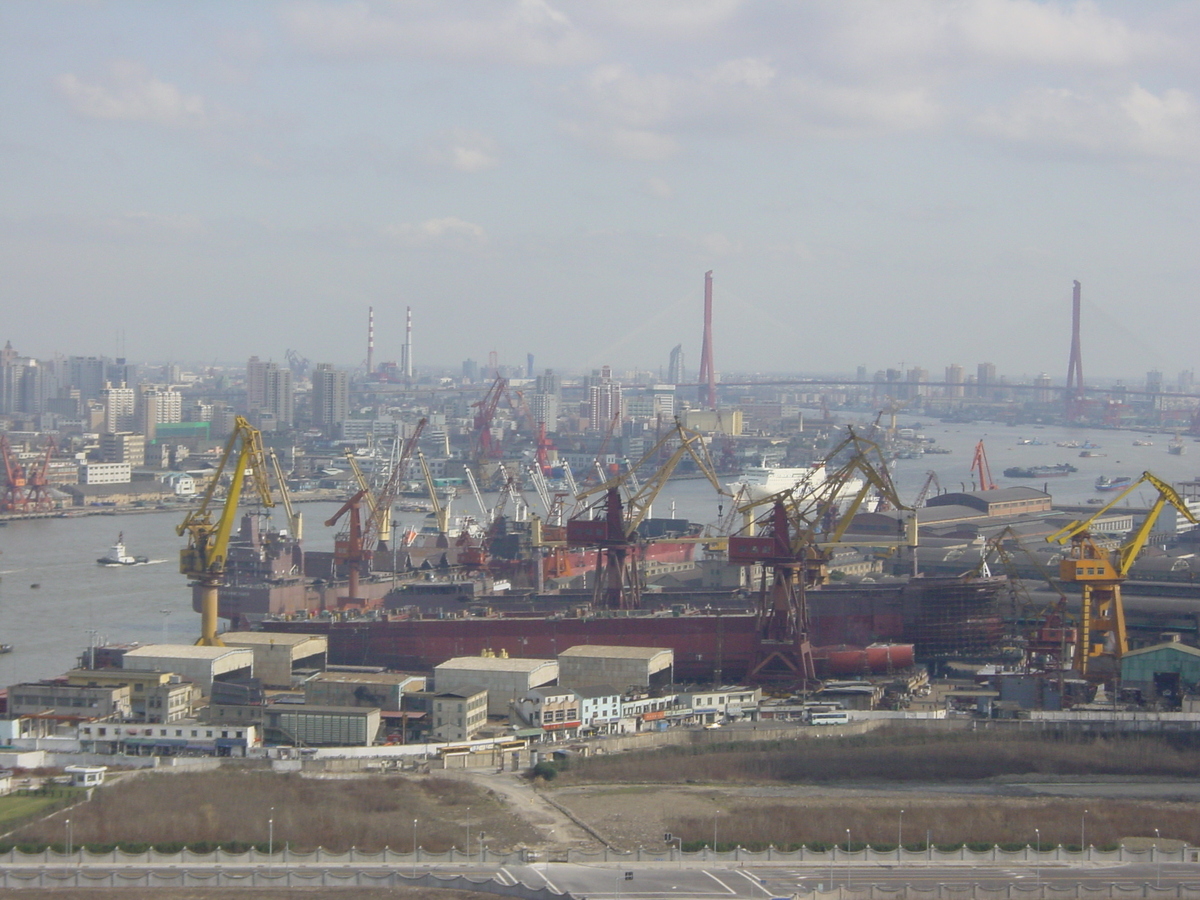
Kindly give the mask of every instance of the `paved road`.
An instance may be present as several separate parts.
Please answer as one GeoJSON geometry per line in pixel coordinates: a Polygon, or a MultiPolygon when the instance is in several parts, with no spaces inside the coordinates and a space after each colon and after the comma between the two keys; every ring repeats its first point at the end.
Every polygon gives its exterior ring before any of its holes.
{"type": "MultiPolygon", "coordinates": [[[[1200,864],[1132,864],[1114,867],[1032,866],[832,866],[734,867],[636,863],[599,866],[553,863],[499,867],[452,865],[418,866],[416,872],[491,878],[507,884],[522,882],[533,887],[545,886],[591,900],[665,900],[674,896],[703,900],[761,900],[840,885],[860,887],[870,884],[887,887],[950,885],[993,888],[1015,883],[1029,888],[1038,883],[1059,886],[1156,885],[1172,888],[1179,883],[1200,887],[1200,864]]],[[[288,863],[254,867],[205,863],[155,867],[105,863],[83,867],[92,875],[118,871],[126,875],[165,869],[200,873],[218,868],[229,874],[270,871],[274,874],[325,871],[396,872],[410,874],[404,865],[385,867],[360,863],[332,865],[288,863]]],[[[12,867],[35,871],[41,864],[12,867]]],[[[66,866],[48,866],[46,871],[62,871],[66,866]]]]}

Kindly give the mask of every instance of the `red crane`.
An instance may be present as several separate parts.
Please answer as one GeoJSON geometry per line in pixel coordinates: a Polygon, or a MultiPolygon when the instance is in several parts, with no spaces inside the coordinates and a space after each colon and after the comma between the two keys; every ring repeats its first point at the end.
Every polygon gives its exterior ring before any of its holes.
{"type": "Polygon", "coordinates": [[[0,433],[0,453],[3,457],[5,472],[5,480],[3,494],[0,498],[0,510],[7,511],[24,511],[27,507],[27,477],[24,469],[16,458],[6,437],[0,433]]]}
{"type": "Polygon", "coordinates": [[[479,462],[500,457],[500,446],[491,433],[491,428],[500,399],[507,391],[507,380],[498,375],[483,398],[471,405],[477,409],[474,419],[475,443],[475,459],[479,462]]]}
{"type": "Polygon", "coordinates": [[[972,474],[979,473],[979,490],[996,490],[997,486],[993,480],[990,472],[983,440],[981,439],[976,446],[971,467],[972,474]]]}
{"type": "Polygon", "coordinates": [[[48,475],[48,468],[49,462],[55,449],[55,443],[52,437],[47,439],[44,452],[37,465],[27,476],[26,497],[26,507],[38,511],[48,511],[54,508],[53,500],[50,494],[48,475]]]}

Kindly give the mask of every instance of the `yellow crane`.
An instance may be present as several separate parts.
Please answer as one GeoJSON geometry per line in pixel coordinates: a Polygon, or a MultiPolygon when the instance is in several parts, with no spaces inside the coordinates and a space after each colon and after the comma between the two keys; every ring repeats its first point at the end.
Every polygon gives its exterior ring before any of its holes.
{"type": "Polygon", "coordinates": [[[240,498],[248,474],[263,507],[275,506],[270,490],[267,464],[260,433],[243,417],[237,416],[232,434],[227,441],[218,465],[201,498],[201,502],[176,529],[178,536],[188,535],[188,546],[180,552],[180,571],[201,588],[201,636],[197,642],[198,646],[224,646],[217,633],[218,619],[218,590],[224,576],[227,552],[240,498]],[[217,520],[213,521],[216,490],[227,470],[231,481],[217,520]]]}
{"type": "Polygon", "coordinates": [[[1081,590],[1081,608],[1074,665],[1082,675],[1088,675],[1092,660],[1106,658],[1112,661],[1113,672],[1097,672],[1101,676],[1113,673],[1129,648],[1120,587],[1138,556],[1144,548],[1158,518],[1168,503],[1191,523],[1200,524],[1185,502],[1170,485],[1147,471],[1087,519],[1074,521],[1046,538],[1047,542],[1070,546],[1060,565],[1060,578],[1066,582],[1079,583],[1081,590]],[[1159,493],[1141,524],[1135,528],[1121,545],[1110,551],[1100,548],[1092,537],[1091,526],[1134,490],[1147,483],[1159,493]]]}

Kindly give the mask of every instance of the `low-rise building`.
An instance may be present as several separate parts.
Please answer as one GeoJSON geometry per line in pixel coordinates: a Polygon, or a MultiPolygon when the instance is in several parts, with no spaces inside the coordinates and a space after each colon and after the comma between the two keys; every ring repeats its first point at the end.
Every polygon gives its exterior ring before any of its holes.
{"type": "Polygon", "coordinates": [[[172,644],[154,644],[126,650],[121,657],[121,668],[138,671],[176,673],[199,685],[202,695],[207,696],[211,694],[214,680],[244,680],[253,676],[254,653],[247,647],[214,647],[172,644]]]}
{"type": "Polygon", "coordinates": [[[502,656],[456,657],[434,667],[433,691],[460,691],[468,687],[483,687],[488,693],[488,715],[507,716],[513,703],[526,696],[529,690],[552,683],[559,677],[559,666],[556,660],[522,658],[502,656]]]}
{"type": "Polygon", "coordinates": [[[718,688],[698,688],[682,692],[678,695],[677,706],[690,712],[696,723],[707,724],[733,719],[750,718],[755,717],[761,698],[761,688],[741,686],[723,686],[718,688]]]}
{"type": "Polygon", "coordinates": [[[470,739],[487,724],[489,700],[487,690],[481,686],[465,686],[457,689],[434,692],[430,702],[432,716],[431,735],[434,739],[446,741],[461,741],[470,739]]]}
{"type": "Polygon", "coordinates": [[[75,721],[109,719],[127,719],[132,716],[131,691],[128,685],[91,686],[75,685],[52,681],[15,684],[8,688],[8,715],[12,718],[31,716],[75,721]]]}
{"type": "Polygon", "coordinates": [[[67,673],[68,684],[79,686],[108,687],[127,685],[130,689],[130,697],[132,718],[150,722],[172,722],[188,718],[201,695],[198,686],[173,673],[159,672],[146,672],[116,669],[76,669],[67,673]]]}
{"type": "Polygon", "coordinates": [[[87,723],[79,726],[78,735],[82,751],[103,754],[150,756],[201,756],[205,755],[241,757],[262,743],[259,732],[253,725],[227,726],[201,723],[193,719],[151,726],[145,723],[87,723]]]}
{"type": "Polygon", "coordinates": [[[577,736],[582,723],[580,712],[580,699],[574,690],[569,688],[547,687],[530,690],[526,696],[515,704],[515,709],[522,720],[532,727],[541,728],[545,734],[556,738],[577,736]]]}
{"type": "Polygon", "coordinates": [[[603,733],[609,733],[615,730],[621,715],[621,692],[613,685],[592,685],[573,689],[579,701],[579,716],[582,729],[603,733]]]}

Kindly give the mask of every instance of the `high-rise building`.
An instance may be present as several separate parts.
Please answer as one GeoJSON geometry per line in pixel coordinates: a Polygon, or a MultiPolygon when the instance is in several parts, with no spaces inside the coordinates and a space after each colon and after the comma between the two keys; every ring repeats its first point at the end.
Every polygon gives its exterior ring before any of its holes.
{"type": "Polygon", "coordinates": [[[178,392],[165,387],[143,386],[140,395],[140,404],[138,422],[141,433],[148,439],[153,440],[157,437],[157,424],[182,422],[182,395],[178,392]]]}
{"type": "Polygon", "coordinates": [[[348,415],[349,404],[347,372],[336,369],[332,364],[322,363],[317,366],[313,375],[312,404],[312,415],[313,425],[331,436],[337,434],[348,415]]]}
{"type": "Polygon", "coordinates": [[[472,359],[467,359],[462,364],[462,374],[464,379],[470,383],[478,383],[480,379],[480,368],[478,362],[472,359]]]}
{"type": "Polygon", "coordinates": [[[1153,394],[1158,393],[1162,393],[1163,389],[1163,376],[1162,371],[1154,370],[1147,373],[1146,380],[1146,391],[1153,394]]]}
{"type": "Polygon", "coordinates": [[[552,369],[546,369],[542,375],[536,376],[535,383],[535,391],[538,393],[551,394],[561,399],[561,377],[555,373],[552,369]]]}
{"type": "Polygon", "coordinates": [[[619,418],[621,414],[622,389],[620,384],[607,381],[597,385],[593,385],[588,388],[589,416],[589,427],[593,430],[607,430],[614,418],[619,418]]]}
{"type": "MultiPolygon", "coordinates": [[[[104,407],[104,422],[103,431],[110,433],[128,432],[133,430],[136,424],[137,398],[135,389],[122,384],[118,386],[106,385],[101,391],[99,398],[104,407]]],[[[125,460],[111,460],[119,463],[125,460]]]]}
{"type": "Polygon", "coordinates": [[[98,399],[107,382],[105,359],[97,357],[84,357],[72,356],[67,359],[67,380],[70,387],[79,390],[80,400],[98,399]]]}
{"type": "Polygon", "coordinates": [[[946,383],[945,396],[951,398],[960,398],[964,396],[963,386],[965,378],[964,368],[958,364],[952,364],[946,368],[944,379],[946,383]]]}
{"type": "Polygon", "coordinates": [[[685,381],[684,372],[684,355],[682,344],[677,344],[670,353],[667,377],[667,382],[671,384],[678,384],[685,381]]]}
{"type": "Polygon", "coordinates": [[[261,411],[271,414],[274,418],[277,426],[290,428],[294,422],[294,396],[292,386],[292,374],[289,368],[269,363],[264,376],[264,396],[261,411]]]}
{"type": "Polygon", "coordinates": [[[261,360],[256,356],[251,356],[247,363],[246,372],[246,411],[255,411],[263,408],[265,401],[265,391],[266,373],[270,363],[261,360]]]}
{"type": "Polygon", "coordinates": [[[555,394],[538,392],[530,395],[529,400],[530,412],[535,422],[545,423],[547,431],[555,431],[559,410],[559,399],[555,394]]]}

